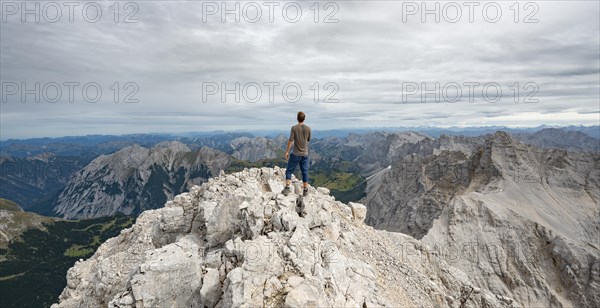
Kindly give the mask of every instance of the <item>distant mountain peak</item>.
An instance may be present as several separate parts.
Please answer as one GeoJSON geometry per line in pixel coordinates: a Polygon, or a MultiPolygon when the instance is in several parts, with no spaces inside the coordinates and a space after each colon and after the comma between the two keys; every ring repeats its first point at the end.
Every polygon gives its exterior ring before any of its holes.
{"type": "Polygon", "coordinates": [[[65,218],[92,218],[113,215],[120,212],[126,214],[136,214],[146,209],[161,207],[167,199],[187,190],[190,186],[201,183],[228,166],[230,159],[228,155],[216,150],[204,147],[197,151],[192,151],[185,145],[179,142],[174,141],[162,143],[149,149],[136,145],[129,146],[109,155],[103,155],[97,158],[73,176],[57,198],[54,212],[65,218]]]}

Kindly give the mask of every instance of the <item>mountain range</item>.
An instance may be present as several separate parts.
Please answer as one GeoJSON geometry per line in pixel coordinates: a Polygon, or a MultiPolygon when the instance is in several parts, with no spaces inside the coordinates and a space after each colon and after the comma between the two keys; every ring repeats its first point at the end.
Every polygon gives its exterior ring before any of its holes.
{"type": "MultiPolygon", "coordinates": [[[[285,305],[290,292],[297,304],[376,305],[397,303],[420,306],[566,306],[599,307],[600,239],[600,182],[598,140],[576,129],[543,128],[536,131],[496,132],[473,136],[442,134],[435,137],[421,132],[376,131],[314,138],[311,143],[311,183],[315,188],[307,200],[279,196],[285,136],[256,136],[246,133],[189,136],[153,135],[140,144],[101,138],[81,146],[80,156],[62,156],[70,146],[58,145],[44,153],[42,141],[35,140],[27,153],[5,155],[19,147],[9,146],[0,159],[0,197],[19,201],[20,207],[5,199],[0,210],[0,230],[4,241],[2,255],[9,256],[15,251],[38,251],[43,245],[55,262],[71,267],[74,255],[90,256],[107,236],[116,236],[127,221],[114,215],[148,216],[131,235],[118,241],[141,249],[103,248],[75,275],[81,277],[114,271],[127,277],[116,285],[113,280],[99,282],[92,291],[73,286],[78,279],[69,274],[69,286],[62,292],[61,305],[112,305],[128,307],[130,302],[153,306],[175,293],[177,304],[258,303],[252,292],[260,287],[242,279],[242,287],[225,284],[229,270],[239,267],[246,271],[253,266],[240,259],[229,265],[227,241],[263,241],[262,236],[278,239],[273,245],[282,260],[300,279],[287,275],[268,280],[275,286],[263,300],[275,306],[285,305]],[[314,238],[346,230],[349,238],[331,240],[348,262],[343,273],[354,270],[354,261],[367,263],[376,275],[367,277],[368,286],[334,277],[339,269],[329,267],[322,278],[314,268],[332,266],[312,258],[311,272],[304,272],[285,251],[296,229],[268,229],[274,212],[292,210],[292,202],[300,223],[307,224],[309,233],[296,235],[314,238]],[[140,268],[150,266],[173,270],[155,259],[141,260],[144,253],[173,244],[184,249],[184,255],[195,246],[202,248],[193,263],[203,269],[195,273],[201,281],[191,296],[157,286],[149,281],[161,281],[165,284],[190,280],[187,274],[176,272],[165,276],[155,271],[145,278],[140,268]],[[204,277],[215,280],[213,268],[218,270],[220,285],[212,283],[209,290],[222,289],[221,297],[204,302],[202,292],[204,277]],[[78,224],[103,226],[95,234],[68,239],[65,229],[78,234],[78,224]],[[116,252],[132,260],[121,268],[98,263],[116,252]],[[145,295],[121,284],[153,289],[145,295]],[[114,147],[104,153],[98,154],[99,145],[108,142],[114,147]],[[59,242],[63,236],[68,244],[56,244],[56,251],[42,241],[59,242]],[[313,301],[303,302],[302,293],[319,294],[313,301]],[[89,302],[73,299],[80,291],[90,296],[89,302]],[[218,269],[208,252],[222,255],[218,269]],[[237,189],[256,199],[238,200],[237,189]],[[404,288],[383,287],[382,282],[403,284],[404,288]],[[183,215],[171,212],[165,208],[184,208],[183,215]],[[152,238],[152,246],[144,246],[138,240],[152,238]],[[62,219],[49,218],[25,211],[55,215],[62,219]],[[434,284],[430,289],[421,287],[429,277],[434,284]],[[305,208],[322,209],[310,214],[302,210],[303,203],[305,208]],[[406,272],[421,277],[411,283],[406,272]],[[249,212],[244,212],[242,201],[248,201],[249,212]],[[236,297],[227,292],[251,292],[236,297]],[[352,224],[337,216],[340,210],[352,224]],[[67,221],[63,218],[100,220],[67,221]],[[292,294],[302,280],[305,286],[292,294]],[[275,169],[253,169],[264,165],[275,169]],[[357,298],[344,289],[359,293],[357,298]],[[164,230],[150,236],[148,231],[164,230]],[[203,220],[194,217],[205,212],[203,220]],[[379,246],[368,244],[374,238],[379,246]],[[186,204],[189,197],[195,205],[186,204]],[[391,273],[382,273],[385,266],[391,273]]],[[[25,265],[10,257],[0,262],[0,272],[12,288],[33,279],[29,276],[16,276],[25,265]]],[[[251,269],[247,279],[260,281],[251,269]]],[[[174,247],[166,252],[179,254],[174,247]]],[[[57,280],[46,276],[44,282],[57,280]]]]}
{"type": "MultiPolygon", "coordinates": [[[[80,153],[83,157],[61,156],[67,146],[43,145],[42,140],[32,140],[30,147],[46,147],[57,150],[24,157],[14,156],[0,156],[1,182],[0,197],[12,200],[23,205],[24,209],[47,215],[55,215],[66,218],[84,218],[99,217],[118,213],[137,214],[146,209],[159,207],[170,197],[187,190],[190,185],[197,184],[222,170],[236,170],[234,166],[284,165],[282,158],[287,137],[268,138],[239,133],[228,133],[216,135],[203,135],[195,137],[178,137],[182,141],[171,141],[151,142],[175,137],[168,135],[148,135],[140,139],[145,146],[130,143],[135,136],[124,136],[111,142],[107,137],[83,138],[65,138],[61,141],[80,142],[79,148],[94,148],[88,152],[80,153]],[[118,151],[94,156],[100,148],[118,151]],[[107,147],[108,142],[114,146],[107,147]]],[[[437,151],[462,147],[462,151],[468,154],[473,148],[482,144],[482,137],[442,135],[434,139],[420,132],[374,132],[362,134],[350,133],[344,137],[315,138],[311,143],[311,169],[320,183],[329,183],[332,189],[338,186],[355,189],[352,193],[342,194],[335,189],[332,193],[346,201],[355,201],[377,186],[382,170],[409,154],[428,156],[437,151]],[[348,177],[369,178],[365,185],[338,185],[342,178],[348,177]],[[353,198],[344,199],[344,194],[353,198]]],[[[573,130],[546,128],[534,133],[519,133],[512,136],[527,143],[549,148],[563,148],[572,151],[597,151],[599,140],[573,130]]],[[[23,141],[3,147],[3,151],[19,146],[24,146],[23,141]]]]}

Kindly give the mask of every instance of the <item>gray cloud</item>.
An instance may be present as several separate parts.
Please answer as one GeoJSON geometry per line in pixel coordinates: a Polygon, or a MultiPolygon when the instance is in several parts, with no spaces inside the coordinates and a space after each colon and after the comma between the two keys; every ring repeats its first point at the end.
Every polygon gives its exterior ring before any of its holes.
{"type": "Polygon", "coordinates": [[[265,15],[259,23],[221,23],[216,17],[202,23],[202,3],[186,1],[138,2],[137,24],[115,23],[111,11],[105,6],[103,19],[97,23],[87,23],[77,14],[73,24],[64,18],[58,23],[22,23],[12,15],[0,28],[0,78],[2,82],[26,83],[30,88],[35,83],[62,82],[98,83],[104,92],[99,103],[88,103],[78,94],[75,102],[34,103],[31,96],[22,104],[19,96],[9,96],[8,102],[0,104],[2,139],[19,137],[77,135],[98,133],[173,132],[220,129],[280,129],[293,123],[295,111],[304,110],[315,128],[364,127],[404,125],[479,125],[598,124],[600,62],[599,3],[591,1],[559,2],[539,2],[538,24],[513,23],[509,3],[501,2],[504,15],[499,23],[487,23],[478,14],[474,23],[469,23],[464,15],[459,23],[420,22],[416,16],[402,23],[401,2],[383,1],[373,2],[363,1],[339,2],[338,24],[314,23],[308,3],[303,4],[303,18],[296,24],[285,22],[279,14],[274,23],[267,22],[265,15]],[[297,82],[303,87],[302,99],[296,103],[286,103],[279,92],[273,104],[266,101],[265,87],[260,103],[222,103],[215,97],[202,104],[202,82],[232,83],[297,82]],[[500,84],[504,93],[497,103],[486,102],[479,91],[471,104],[463,88],[463,99],[456,103],[422,103],[419,95],[413,95],[404,103],[402,84],[406,82],[440,84],[472,82],[500,84]],[[514,94],[509,87],[515,83],[536,82],[538,104],[523,104],[522,100],[531,90],[521,89],[518,103],[514,103],[514,94]],[[314,103],[311,85],[319,83],[321,101],[330,91],[322,88],[327,81],[338,84],[337,104],[314,103]],[[139,85],[138,104],[123,104],[123,100],[131,91],[122,87],[128,81],[139,85]],[[111,87],[116,82],[120,84],[119,103],[114,103],[111,87]]]}

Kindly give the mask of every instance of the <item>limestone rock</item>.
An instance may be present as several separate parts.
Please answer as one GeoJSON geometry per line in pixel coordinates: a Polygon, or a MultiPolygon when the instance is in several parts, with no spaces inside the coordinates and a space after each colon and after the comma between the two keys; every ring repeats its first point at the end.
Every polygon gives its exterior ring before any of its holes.
{"type": "Polygon", "coordinates": [[[330,190],[324,187],[318,187],[317,190],[317,192],[322,193],[320,194],[328,195],[330,194],[330,190]]]}
{"type": "Polygon", "coordinates": [[[215,269],[209,268],[203,278],[203,283],[202,287],[200,291],[200,297],[202,305],[209,308],[215,307],[221,296],[221,284],[219,278],[219,271],[215,269]]]}
{"type": "Polygon", "coordinates": [[[285,303],[284,307],[289,308],[314,307],[323,307],[327,306],[327,304],[323,297],[323,291],[307,283],[302,283],[292,290],[286,297],[285,303]]]}
{"type": "Polygon", "coordinates": [[[364,222],[365,218],[366,218],[367,210],[366,206],[363,205],[358,203],[350,202],[349,204],[352,211],[353,219],[360,222],[364,222]]]}
{"type": "Polygon", "coordinates": [[[147,307],[171,305],[180,306],[191,306],[199,300],[198,291],[202,280],[201,263],[197,253],[198,249],[197,245],[189,241],[183,240],[182,241],[165,246],[160,249],[146,253],[146,261],[139,268],[139,272],[132,277],[131,285],[133,297],[138,304],[147,307]]]}
{"type": "Polygon", "coordinates": [[[251,307],[369,307],[373,306],[466,307],[507,307],[515,304],[506,298],[500,298],[482,286],[474,284],[464,273],[444,262],[428,256],[426,245],[410,236],[375,230],[354,220],[363,220],[365,207],[356,203],[350,206],[337,202],[322,189],[312,189],[300,207],[298,196],[283,197],[274,187],[284,187],[284,170],[277,168],[253,168],[234,174],[224,174],[169,201],[165,208],[143,212],[132,227],[104,243],[90,259],[78,262],[67,273],[67,285],[54,307],[251,307]]]}

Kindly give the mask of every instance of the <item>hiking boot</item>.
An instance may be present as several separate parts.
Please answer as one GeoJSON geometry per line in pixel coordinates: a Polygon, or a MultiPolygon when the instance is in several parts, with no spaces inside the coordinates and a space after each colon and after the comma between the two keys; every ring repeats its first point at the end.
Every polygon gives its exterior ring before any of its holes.
{"type": "Polygon", "coordinates": [[[309,192],[308,188],[304,188],[303,191],[303,197],[304,197],[308,196],[309,192]]]}
{"type": "Polygon", "coordinates": [[[281,193],[285,196],[288,196],[291,191],[290,186],[285,186],[285,187],[281,193]]]}

